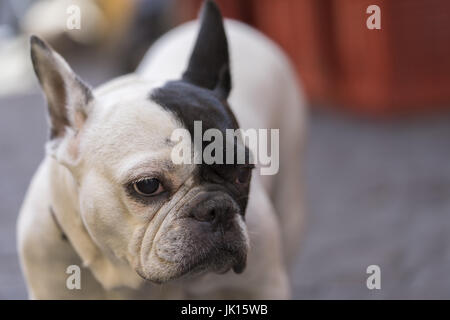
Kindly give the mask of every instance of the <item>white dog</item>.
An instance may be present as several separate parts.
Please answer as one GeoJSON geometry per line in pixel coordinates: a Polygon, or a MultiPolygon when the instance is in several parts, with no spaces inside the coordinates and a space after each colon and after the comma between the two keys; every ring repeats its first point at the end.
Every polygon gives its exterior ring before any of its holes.
{"type": "MultiPolygon", "coordinates": [[[[203,8],[200,27],[195,22],[182,25],[166,35],[153,46],[136,73],[118,78],[93,91],[75,75],[63,58],[37,37],[31,38],[31,52],[33,64],[48,103],[51,133],[46,156],[32,180],[20,213],[18,224],[18,241],[21,261],[30,296],[37,299],[144,298],[290,298],[290,290],[287,266],[297,250],[303,219],[301,176],[300,168],[304,134],[304,106],[292,68],[283,54],[270,40],[251,28],[235,21],[226,21],[224,28],[219,10],[213,2],[207,1],[203,8]],[[279,129],[279,174],[262,176],[255,169],[250,186],[251,167],[250,163],[220,164],[175,164],[171,158],[175,142],[172,138],[174,130],[183,128],[193,133],[193,121],[201,121],[204,130],[215,128],[225,133],[226,129],[270,128],[279,129]],[[69,265],[81,267],[79,288],[67,287],[69,265]]],[[[259,150],[248,150],[241,138],[232,143],[249,154],[256,154],[259,150]]]]}

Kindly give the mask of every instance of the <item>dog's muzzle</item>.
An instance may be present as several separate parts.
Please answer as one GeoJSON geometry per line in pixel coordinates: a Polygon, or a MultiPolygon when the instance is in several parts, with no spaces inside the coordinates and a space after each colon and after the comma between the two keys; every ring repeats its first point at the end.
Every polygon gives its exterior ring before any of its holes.
{"type": "Polygon", "coordinates": [[[235,200],[226,191],[222,191],[218,188],[214,189],[197,188],[184,197],[186,203],[179,203],[173,211],[168,214],[153,242],[152,249],[148,256],[147,265],[143,267],[147,274],[146,278],[158,282],[163,282],[186,275],[193,275],[205,272],[223,273],[231,269],[240,274],[245,269],[248,247],[248,236],[241,210],[235,200]]]}

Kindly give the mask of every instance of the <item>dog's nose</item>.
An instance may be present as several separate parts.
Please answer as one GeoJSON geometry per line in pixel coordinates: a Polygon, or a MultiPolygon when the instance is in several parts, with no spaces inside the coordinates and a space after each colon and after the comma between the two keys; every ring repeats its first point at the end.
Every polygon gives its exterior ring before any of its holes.
{"type": "Polygon", "coordinates": [[[191,214],[192,218],[200,222],[205,222],[209,223],[213,225],[222,225],[222,227],[226,227],[228,225],[234,214],[234,211],[231,206],[225,203],[212,204],[210,201],[205,201],[192,209],[191,214]]]}
{"type": "Polygon", "coordinates": [[[216,208],[210,208],[212,209],[207,208],[203,208],[201,209],[194,209],[194,211],[193,215],[196,220],[203,222],[212,222],[216,220],[216,218],[220,213],[220,209],[216,208]]]}

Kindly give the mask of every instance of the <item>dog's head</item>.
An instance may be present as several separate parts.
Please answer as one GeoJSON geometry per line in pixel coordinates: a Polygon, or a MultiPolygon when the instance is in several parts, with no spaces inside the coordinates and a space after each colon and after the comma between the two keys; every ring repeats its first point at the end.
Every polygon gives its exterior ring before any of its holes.
{"type": "MultiPolygon", "coordinates": [[[[248,244],[247,230],[244,221],[252,167],[244,164],[174,164],[171,156],[176,142],[171,137],[175,129],[184,128],[193,135],[195,121],[201,121],[203,131],[214,127],[224,134],[226,129],[238,129],[238,124],[227,103],[231,87],[227,42],[221,15],[214,3],[207,1],[203,7],[200,30],[186,70],[180,78],[157,87],[143,81],[130,81],[109,89],[107,93],[93,92],[73,72],[63,58],[37,37],[31,37],[31,52],[34,68],[48,102],[51,130],[50,149],[54,158],[66,167],[74,178],[80,205],[80,213],[84,226],[95,243],[106,254],[125,260],[144,278],[155,282],[165,282],[185,275],[206,272],[224,272],[230,269],[240,273],[245,267],[248,244]]],[[[245,148],[240,140],[236,138],[234,148],[245,148]]],[[[198,147],[189,139],[192,149],[198,147]]]]}

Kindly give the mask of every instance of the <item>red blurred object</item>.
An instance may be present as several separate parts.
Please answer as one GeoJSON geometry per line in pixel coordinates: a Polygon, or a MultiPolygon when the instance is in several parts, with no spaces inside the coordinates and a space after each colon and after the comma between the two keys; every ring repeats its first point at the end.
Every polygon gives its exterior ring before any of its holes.
{"type": "MultiPolygon", "coordinates": [[[[217,0],[225,16],[243,21],[256,27],[280,44],[292,59],[302,79],[305,92],[311,102],[329,104],[364,114],[381,116],[390,115],[408,114],[450,107],[450,1],[446,0],[290,0],[274,1],[270,0],[217,0]],[[366,26],[366,21],[369,16],[366,12],[368,5],[378,5],[381,9],[381,30],[369,30],[366,26]]],[[[202,1],[198,0],[179,0],[182,20],[195,18],[202,1]]]]}

